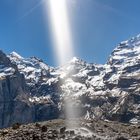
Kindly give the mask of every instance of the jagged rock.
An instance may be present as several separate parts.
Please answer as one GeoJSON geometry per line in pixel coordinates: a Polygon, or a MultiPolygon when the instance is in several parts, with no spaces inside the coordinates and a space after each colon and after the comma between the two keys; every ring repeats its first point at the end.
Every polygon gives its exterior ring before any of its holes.
{"type": "Polygon", "coordinates": [[[42,132],[47,132],[48,129],[47,126],[43,125],[41,128],[42,132]]]}
{"type": "Polygon", "coordinates": [[[75,134],[74,130],[71,130],[70,133],[71,137],[73,135],[75,135],[75,134]]]}
{"type": "Polygon", "coordinates": [[[20,123],[16,123],[12,125],[12,128],[15,129],[19,129],[21,124],[20,123]]]}
{"type": "Polygon", "coordinates": [[[66,127],[62,127],[60,130],[60,134],[64,134],[66,130],[66,127]]]}

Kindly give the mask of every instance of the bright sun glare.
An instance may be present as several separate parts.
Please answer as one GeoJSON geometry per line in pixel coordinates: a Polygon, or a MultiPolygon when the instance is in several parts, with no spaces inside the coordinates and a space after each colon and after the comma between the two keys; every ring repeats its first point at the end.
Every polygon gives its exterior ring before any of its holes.
{"type": "Polygon", "coordinates": [[[67,0],[48,0],[47,3],[48,14],[50,19],[50,24],[52,36],[52,39],[54,47],[54,52],[56,57],[57,63],[58,65],[62,65],[67,61],[73,57],[73,45],[72,40],[71,31],[69,23],[69,17],[67,9],[67,0]]]}

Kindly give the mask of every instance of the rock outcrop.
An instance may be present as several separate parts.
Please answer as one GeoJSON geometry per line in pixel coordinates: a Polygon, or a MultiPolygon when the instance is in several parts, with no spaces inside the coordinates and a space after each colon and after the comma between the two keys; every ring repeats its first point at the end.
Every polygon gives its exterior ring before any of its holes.
{"type": "Polygon", "coordinates": [[[30,90],[27,85],[27,82],[23,73],[20,73],[16,64],[12,63],[10,59],[1,51],[0,52],[0,128],[11,126],[13,124],[18,122],[23,123],[27,123],[36,121],[40,121],[45,120],[57,118],[59,113],[57,113],[58,111],[58,109],[55,103],[51,103],[47,101],[46,102],[46,98],[44,98],[44,102],[36,102],[32,103],[30,100],[31,94],[30,95],[30,90]]]}

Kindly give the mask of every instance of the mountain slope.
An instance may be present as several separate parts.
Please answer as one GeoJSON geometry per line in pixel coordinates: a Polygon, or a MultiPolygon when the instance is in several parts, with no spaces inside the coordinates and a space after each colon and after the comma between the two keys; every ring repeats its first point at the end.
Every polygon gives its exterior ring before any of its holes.
{"type": "MultiPolygon", "coordinates": [[[[1,103],[2,112],[7,108],[8,119],[3,119],[4,121],[0,123],[0,127],[5,127],[10,125],[15,122],[22,122],[22,123],[39,121],[52,119],[56,118],[65,117],[64,110],[65,109],[64,98],[67,99],[71,98],[73,101],[72,107],[76,109],[81,111],[78,115],[83,117],[86,119],[93,119],[91,118],[124,122],[139,123],[140,121],[140,76],[140,37],[139,35],[126,41],[121,42],[113,51],[108,60],[106,64],[102,65],[94,64],[90,64],[80,59],[75,57],[70,61],[61,67],[55,68],[50,67],[41,60],[35,57],[28,58],[24,58],[15,52],[12,53],[6,56],[3,52],[0,52],[0,82],[3,82],[5,78],[9,77],[10,81],[14,76],[20,77],[18,83],[15,81],[10,84],[7,81],[6,90],[4,85],[1,86],[1,94],[0,100],[4,99],[1,103]],[[5,105],[9,96],[12,102],[16,101],[15,106],[13,106],[9,109],[10,105],[6,106],[5,105]],[[19,93],[13,93],[14,89],[6,94],[5,90],[8,91],[12,88],[15,88],[16,86],[21,87],[19,93]],[[11,94],[15,94],[15,96],[11,98],[11,94]]],[[[2,116],[6,113],[1,113],[2,116]]]]}
{"type": "MultiPolygon", "coordinates": [[[[44,101],[39,101],[37,97],[33,97],[32,94],[35,94],[36,89],[39,90],[39,82],[38,85],[34,85],[34,83],[32,87],[32,81],[35,79],[31,79],[31,83],[27,83],[29,82],[28,76],[25,75],[27,74],[22,72],[19,70],[24,70],[18,67],[19,65],[15,63],[13,63],[12,59],[10,60],[1,50],[0,52],[0,113],[0,128],[11,126],[14,123],[18,122],[23,123],[27,123],[36,121],[40,121],[50,119],[58,118],[58,114],[59,116],[57,105],[50,100],[50,95],[45,97],[40,95],[38,96],[44,101]]],[[[25,69],[28,69],[27,65],[23,65],[25,69]]],[[[23,57],[19,57],[15,60],[20,63],[18,59],[23,57]]],[[[37,70],[37,74],[39,73],[37,70]]]]}

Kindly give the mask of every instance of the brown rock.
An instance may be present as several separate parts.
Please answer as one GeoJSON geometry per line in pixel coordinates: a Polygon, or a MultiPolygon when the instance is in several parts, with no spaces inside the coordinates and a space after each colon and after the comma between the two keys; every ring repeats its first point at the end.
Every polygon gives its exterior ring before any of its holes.
{"type": "Polygon", "coordinates": [[[43,125],[41,128],[42,133],[43,132],[47,132],[48,129],[47,126],[43,125]]]}

